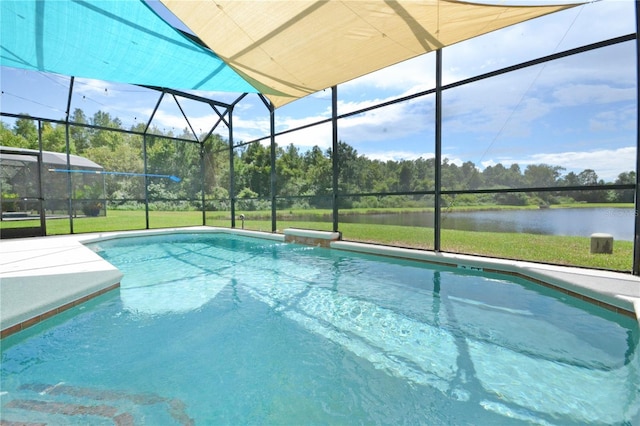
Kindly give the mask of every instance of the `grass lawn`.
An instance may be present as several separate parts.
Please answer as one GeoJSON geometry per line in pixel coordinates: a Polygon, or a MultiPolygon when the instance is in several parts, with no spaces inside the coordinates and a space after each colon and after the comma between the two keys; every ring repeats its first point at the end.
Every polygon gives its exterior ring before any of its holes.
{"type": "MultiPolygon", "coordinates": [[[[633,243],[628,241],[614,241],[614,254],[590,254],[590,237],[575,237],[509,233],[475,232],[443,229],[441,235],[441,247],[443,251],[540,262],[631,272],[632,266],[633,243]]],[[[410,227],[404,226],[339,223],[344,240],[356,241],[432,250],[434,235],[433,228],[410,227]]],[[[123,230],[141,230],[146,228],[145,211],[109,210],[106,217],[77,218],[73,220],[74,233],[101,232],[123,230]]],[[[202,225],[202,212],[187,212],[159,211],[149,213],[149,227],[153,229],[202,225]]],[[[277,233],[291,227],[332,231],[332,223],[319,221],[304,222],[287,220],[286,217],[296,213],[287,211],[278,213],[285,218],[277,221],[277,233]]],[[[264,217],[264,212],[247,212],[246,216],[245,229],[271,232],[271,220],[264,217]]],[[[47,220],[47,235],[70,234],[69,219],[47,220]]],[[[207,212],[207,226],[231,227],[229,212],[207,212]]],[[[39,221],[2,221],[1,229],[25,226],[38,226],[39,221]]],[[[314,214],[318,217],[330,214],[330,210],[316,211],[302,211],[306,214],[314,214]]],[[[241,222],[237,219],[236,227],[241,227],[241,222]]]]}
{"type": "MultiPolygon", "coordinates": [[[[633,243],[628,241],[614,241],[614,254],[590,254],[590,237],[575,237],[509,233],[475,232],[443,229],[441,233],[441,251],[532,261],[547,263],[631,272],[632,265],[633,243]]],[[[344,240],[358,241],[405,247],[433,250],[434,232],[432,228],[409,227],[404,226],[339,223],[344,240]]],[[[331,223],[319,222],[297,222],[277,221],[278,233],[289,227],[314,229],[331,231],[331,223]]],[[[246,222],[246,229],[270,231],[270,221],[246,222]]]]}

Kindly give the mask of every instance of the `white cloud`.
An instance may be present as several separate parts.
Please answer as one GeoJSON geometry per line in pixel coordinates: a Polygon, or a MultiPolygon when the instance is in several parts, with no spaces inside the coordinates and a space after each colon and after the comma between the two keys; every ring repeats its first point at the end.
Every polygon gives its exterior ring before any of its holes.
{"type": "MultiPolygon", "coordinates": [[[[369,111],[350,117],[344,118],[339,121],[338,139],[352,145],[369,144],[379,142],[387,143],[423,133],[434,126],[432,120],[426,119],[427,114],[424,100],[413,100],[369,111]]],[[[332,142],[332,130],[330,121],[325,123],[277,136],[276,141],[280,147],[292,143],[301,148],[317,146],[323,149],[331,148],[332,142]]],[[[250,119],[238,121],[234,119],[234,129],[235,139],[247,141],[263,137],[269,133],[269,123],[267,119],[261,120],[250,119]]],[[[322,111],[314,115],[309,115],[299,118],[279,115],[276,111],[277,133],[327,119],[330,111],[322,111]]],[[[352,107],[358,109],[382,102],[381,99],[359,103],[350,101],[338,106],[339,109],[352,107]]]]}
{"type": "Polygon", "coordinates": [[[625,147],[616,149],[604,149],[588,151],[571,151],[552,153],[540,153],[522,157],[506,157],[489,159],[481,162],[483,168],[500,163],[507,168],[512,164],[519,164],[523,170],[527,165],[534,164],[540,164],[557,165],[566,168],[565,174],[572,171],[578,173],[586,169],[591,169],[595,171],[600,179],[607,181],[614,181],[620,173],[635,170],[636,151],[635,147],[625,147]]]}
{"type": "Polygon", "coordinates": [[[366,155],[367,158],[373,160],[378,160],[384,162],[389,161],[416,160],[420,158],[425,159],[434,158],[434,154],[429,152],[420,153],[408,151],[394,150],[388,151],[369,152],[366,155]]]}
{"type": "Polygon", "coordinates": [[[415,135],[422,131],[428,126],[433,126],[428,117],[424,101],[413,100],[376,109],[351,117],[343,119],[339,122],[339,138],[346,141],[366,141],[370,142],[381,141],[393,141],[411,135],[415,135]]]}
{"type": "Polygon", "coordinates": [[[637,123],[637,108],[633,105],[629,105],[628,107],[615,110],[604,110],[592,116],[589,121],[590,129],[595,132],[600,131],[611,132],[622,129],[633,131],[636,129],[637,123]]]}
{"type": "Polygon", "coordinates": [[[276,137],[276,143],[280,146],[286,146],[290,144],[296,145],[304,150],[312,147],[317,146],[324,150],[332,146],[332,133],[331,122],[300,130],[295,132],[282,135],[276,137]]]}
{"type": "MultiPolygon", "coordinates": [[[[187,129],[188,133],[191,134],[191,130],[187,122],[182,115],[176,115],[161,109],[159,109],[155,114],[150,125],[166,131],[172,131],[174,135],[182,133],[183,129],[187,129]]],[[[214,117],[210,116],[189,117],[189,122],[197,134],[205,133],[209,131],[215,122],[214,117]]],[[[150,116],[151,111],[147,112],[150,116]]],[[[223,133],[222,131],[217,133],[223,133]]]]}
{"type": "Polygon", "coordinates": [[[343,84],[339,93],[345,92],[348,95],[356,94],[365,88],[370,87],[375,89],[394,93],[394,98],[403,93],[413,93],[435,87],[435,54],[432,53],[416,57],[358,78],[343,84]]]}
{"type": "Polygon", "coordinates": [[[579,83],[568,84],[558,87],[553,91],[552,95],[559,104],[563,106],[568,106],[592,104],[602,104],[625,101],[631,101],[635,100],[637,93],[635,87],[613,87],[612,85],[579,83]]]}
{"type": "Polygon", "coordinates": [[[79,78],[74,80],[74,85],[73,90],[75,95],[92,96],[105,97],[109,95],[109,92],[117,89],[118,85],[113,83],[108,82],[99,80],[83,78],[79,78]]]}

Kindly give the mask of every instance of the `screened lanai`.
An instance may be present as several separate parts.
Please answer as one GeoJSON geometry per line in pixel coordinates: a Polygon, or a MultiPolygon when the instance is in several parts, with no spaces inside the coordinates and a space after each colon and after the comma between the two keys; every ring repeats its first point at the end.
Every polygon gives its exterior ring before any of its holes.
{"type": "MultiPolygon", "coordinates": [[[[385,244],[638,272],[637,191],[637,10],[633,7],[577,3],[535,6],[440,1],[422,2],[90,2],[2,2],[3,119],[46,130],[29,143],[59,135],[58,151],[86,155],[115,174],[104,176],[107,199],[106,219],[130,210],[142,214],[119,225],[122,230],[206,224],[279,232],[287,225],[342,232],[343,238],[385,244]],[[587,250],[571,259],[535,257],[548,243],[537,240],[538,230],[525,227],[504,231],[491,225],[505,220],[487,213],[494,208],[556,212],[569,201],[581,207],[602,206],[605,222],[624,222],[624,236],[615,235],[618,260],[588,254],[590,231],[580,230],[567,250],[587,250]],[[7,107],[7,97],[30,98],[5,82],[21,78],[51,84],[59,102],[47,115],[7,107]],[[493,250],[497,243],[481,232],[464,230],[457,216],[472,205],[485,211],[483,229],[492,234],[513,233],[519,235],[505,244],[513,248],[505,255],[493,250]],[[550,139],[557,155],[532,154],[518,162],[515,153],[536,147],[536,138],[550,139]],[[353,94],[368,77],[382,91],[357,103],[353,94]],[[124,115],[106,105],[124,105],[132,93],[147,105],[124,115]],[[537,25],[556,29],[558,15],[565,25],[548,44],[540,43],[537,25]],[[164,222],[164,212],[190,210],[199,213],[185,222],[164,222]],[[594,167],[596,157],[629,158],[622,166],[594,167]],[[622,23],[612,29],[590,25],[597,14],[622,23]],[[417,82],[398,70],[419,67],[423,79],[417,82]],[[394,225],[393,240],[370,231],[394,225]],[[410,154],[402,148],[414,142],[410,135],[420,138],[422,146],[410,154]],[[547,117],[541,126],[518,125],[533,117],[547,117]],[[602,132],[575,139],[567,135],[594,129],[602,132]],[[464,57],[488,59],[462,67],[464,57]],[[509,47],[519,53],[508,60],[501,56],[509,47]],[[94,116],[79,114],[92,102],[94,116]],[[480,240],[473,248],[465,244],[472,236],[480,240]],[[553,101],[544,102],[542,92],[552,93],[553,101]],[[598,111],[586,111],[591,104],[602,105],[598,111]],[[475,134],[486,126],[487,135],[475,134]],[[491,110],[494,120],[483,117],[491,110]],[[542,134],[544,127],[556,132],[542,134]]],[[[95,226],[69,214],[61,233],[85,232],[95,226]]],[[[577,208],[563,223],[571,227],[577,208]]]]}
{"type": "Polygon", "coordinates": [[[75,218],[82,215],[97,216],[106,214],[106,205],[103,169],[100,165],[80,156],[53,152],[0,146],[0,190],[2,194],[2,221],[27,221],[37,218],[40,222],[38,226],[15,226],[3,230],[3,238],[13,237],[42,236],[46,235],[46,218],[65,217],[70,210],[75,218]],[[73,197],[68,197],[69,188],[63,172],[78,173],[78,178],[74,180],[71,190],[73,197]],[[70,205],[69,200],[76,200],[70,205]]]}

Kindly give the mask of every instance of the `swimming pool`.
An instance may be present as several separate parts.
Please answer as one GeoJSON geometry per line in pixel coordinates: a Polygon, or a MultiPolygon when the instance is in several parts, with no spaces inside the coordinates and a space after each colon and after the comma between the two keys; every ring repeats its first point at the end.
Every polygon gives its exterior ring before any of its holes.
{"type": "Polygon", "coordinates": [[[121,288],[2,341],[2,420],[57,424],[128,424],[398,424],[634,424],[640,407],[640,363],[637,351],[639,334],[638,322],[522,280],[435,266],[416,262],[223,234],[177,234],[161,236],[126,238],[92,244],[92,248],[126,273],[121,288]]]}

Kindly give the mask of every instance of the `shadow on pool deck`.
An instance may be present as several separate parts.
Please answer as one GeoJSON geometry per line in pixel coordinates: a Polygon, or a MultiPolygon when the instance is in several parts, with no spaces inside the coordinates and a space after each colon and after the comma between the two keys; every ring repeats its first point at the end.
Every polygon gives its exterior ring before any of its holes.
{"type": "MultiPolygon", "coordinates": [[[[141,231],[116,232],[30,238],[0,241],[0,320],[1,338],[13,334],[67,309],[119,287],[122,273],[83,244],[109,238],[167,233],[217,232],[239,234],[284,241],[285,235],[208,227],[191,227],[187,228],[141,231]]],[[[412,259],[467,269],[479,269],[519,276],[626,315],[640,319],[640,277],[613,272],[556,266],[517,261],[398,248],[343,241],[332,241],[330,247],[336,249],[412,259]]]]}

